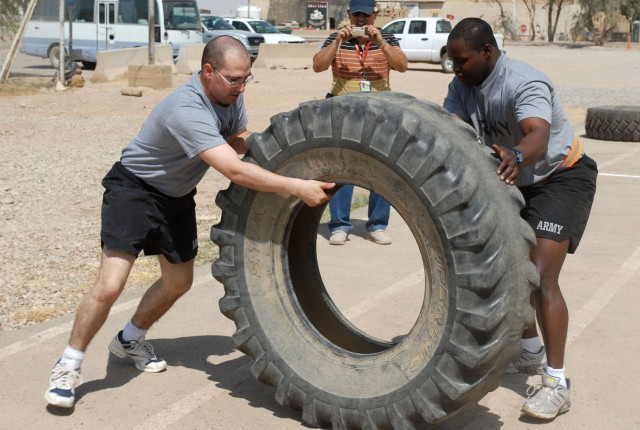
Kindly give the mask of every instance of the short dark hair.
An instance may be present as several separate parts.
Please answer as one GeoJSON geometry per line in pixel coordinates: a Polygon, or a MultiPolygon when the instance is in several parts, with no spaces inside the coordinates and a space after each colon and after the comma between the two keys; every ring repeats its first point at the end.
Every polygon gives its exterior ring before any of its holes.
{"type": "Polygon", "coordinates": [[[463,39],[466,47],[479,51],[488,44],[498,49],[498,46],[491,27],[487,22],[479,18],[465,18],[458,23],[449,34],[448,41],[459,39],[463,39]]]}
{"type": "Polygon", "coordinates": [[[238,40],[231,36],[221,35],[209,41],[204,48],[201,63],[201,68],[203,68],[205,64],[209,64],[214,68],[219,69],[224,67],[225,63],[225,57],[227,53],[232,51],[244,53],[249,61],[249,55],[244,45],[238,40]]]}

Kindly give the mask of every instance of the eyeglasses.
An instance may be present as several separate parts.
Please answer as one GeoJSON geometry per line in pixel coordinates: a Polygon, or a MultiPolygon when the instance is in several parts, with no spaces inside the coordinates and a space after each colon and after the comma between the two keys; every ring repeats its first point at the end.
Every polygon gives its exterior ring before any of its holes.
{"type": "Polygon", "coordinates": [[[247,84],[253,80],[253,76],[251,75],[243,79],[242,78],[231,80],[228,79],[223,76],[218,70],[214,68],[215,73],[223,79],[229,86],[234,87],[238,87],[247,84]]]}
{"type": "Polygon", "coordinates": [[[367,14],[363,12],[354,12],[356,13],[351,13],[352,16],[359,18],[368,18],[372,15],[367,14]]]}

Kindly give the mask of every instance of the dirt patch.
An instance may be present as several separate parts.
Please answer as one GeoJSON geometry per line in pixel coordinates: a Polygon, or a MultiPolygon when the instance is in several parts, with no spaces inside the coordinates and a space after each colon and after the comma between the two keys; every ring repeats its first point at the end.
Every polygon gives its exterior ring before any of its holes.
{"type": "Polygon", "coordinates": [[[20,96],[31,95],[41,92],[45,92],[55,87],[55,83],[50,78],[28,77],[12,79],[7,81],[7,83],[0,85],[0,97],[20,96]]]}

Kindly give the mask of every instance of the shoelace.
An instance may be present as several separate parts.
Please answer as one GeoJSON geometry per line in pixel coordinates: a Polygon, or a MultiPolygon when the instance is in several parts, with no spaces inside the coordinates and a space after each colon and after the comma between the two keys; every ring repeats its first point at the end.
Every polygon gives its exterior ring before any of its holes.
{"type": "Polygon", "coordinates": [[[542,389],[543,386],[540,383],[539,385],[533,386],[529,386],[526,391],[526,395],[530,398],[534,396],[538,391],[542,389]]]}
{"type": "Polygon", "coordinates": [[[149,342],[144,341],[140,342],[135,341],[131,341],[131,346],[132,344],[131,350],[142,350],[145,354],[149,356],[148,358],[151,360],[155,360],[156,358],[153,347],[152,346],[149,342]]]}
{"type": "Polygon", "coordinates": [[[67,369],[61,366],[53,372],[52,379],[56,381],[56,387],[62,389],[69,390],[73,388],[75,384],[76,377],[73,370],[67,369]]]}
{"type": "Polygon", "coordinates": [[[150,359],[154,359],[156,358],[155,355],[154,350],[150,343],[149,343],[145,341],[141,344],[141,348],[148,354],[150,359]]]}
{"type": "Polygon", "coordinates": [[[535,386],[529,386],[526,391],[529,400],[536,395],[537,395],[540,390],[546,389],[544,393],[548,400],[553,400],[554,395],[560,386],[554,388],[542,385],[537,385],[535,386]]]}

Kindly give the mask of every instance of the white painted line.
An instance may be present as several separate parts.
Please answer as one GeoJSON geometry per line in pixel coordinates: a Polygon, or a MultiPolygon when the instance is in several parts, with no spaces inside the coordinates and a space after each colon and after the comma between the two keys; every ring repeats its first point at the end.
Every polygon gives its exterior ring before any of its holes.
{"type": "Polygon", "coordinates": [[[159,413],[151,417],[133,428],[133,430],[159,430],[164,429],[175,423],[183,417],[193,412],[197,407],[210,401],[223,391],[228,391],[217,387],[212,383],[208,383],[200,389],[185,397],[179,401],[170,405],[165,409],[159,413]]]}
{"type": "MultiPolygon", "coordinates": [[[[227,389],[218,388],[215,384],[209,383],[200,389],[185,397],[169,406],[160,412],[152,416],[133,428],[133,430],[162,430],[172,425],[185,416],[190,414],[195,410],[202,405],[210,402],[217,396],[224,393],[228,393],[227,389]]],[[[244,354],[236,350],[229,354],[222,356],[210,356],[207,361],[213,364],[220,364],[244,356],[244,354]]],[[[241,363],[238,367],[245,364],[241,363]]]]}
{"type": "MultiPolygon", "coordinates": [[[[20,352],[28,348],[36,346],[54,337],[71,331],[73,325],[73,321],[54,327],[12,344],[0,349],[0,360],[20,352]]],[[[109,315],[112,315],[129,310],[137,306],[140,300],[141,299],[137,298],[127,302],[116,305],[111,308],[109,315]]],[[[62,349],[64,345],[61,345],[61,351],[62,349]]]]}
{"type": "MultiPolygon", "coordinates": [[[[71,331],[73,326],[73,321],[48,329],[0,349],[0,360],[6,358],[22,351],[28,348],[36,346],[54,337],[71,331]]],[[[140,298],[136,298],[129,301],[119,304],[114,305],[109,312],[109,316],[130,310],[138,305],[140,298]]],[[[209,272],[204,275],[198,276],[197,271],[192,288],[196,286],[214,280],[209,272]]]]}
{"type": "MultiPolygon", "coordinates": [[[[213,383],[208,385],[176,402],[157,414],[151,417],[134,428],[134,430],[161,430],[167,428],[185,416],[191,413],[201,405],[209,402],[221,393],[228,391],[217,387],[213,383]]],[[[380,304],[393,297],[402,291],[418,284],[424,285],[424,271],[420,270],[383,289],[373,296],[355,306],[351,307],[344,312],[344,316],[350,319],[353,319],[371,310],[380,304]]],[[[217,359],[221,362],[244,355],[236,351],[223,360],[217,359]]]]}
{"type": "Polygon", "coordinates": [[[636,159],[636,155],[640,150],[640,146],[639,146],[631,150],[626,151],[608,161],[604,162],[598,162],[598,168],[603,168],[608,167],[612,165],[615,165],[621,161],[624,161],[630,159],[636,159]]]}
{"type": "Polygon", "coordinates": [[[572,343],[579,337],[582,332],[598,315],[617,293],[620,288],[628,282],[640,267],[640,246],[635,251],[618,269],[608,280],[584,305],[578,312],[570,318],[568,334],[568,343],[572,343]]]}
{"type": "Polygon", "coordinates": [[[375,294],[362,301],[357,305],[351,307],[343,312],[344,316],[350,319],[354,319],[363,314],[371,310],[380,304],[395,296],[402,291],[417,284],[421,284],[424,285],[424,270],[419,270],[414,273],[387,287],[375,294]]]}
{"type": "Polygon", "coordinates": [[[599,176],[620,177],[638,179],[640,179],[640,176],[638,175],[631,175],[617,174],[603,173],[599,173],[598,176],[599,176]]]}

